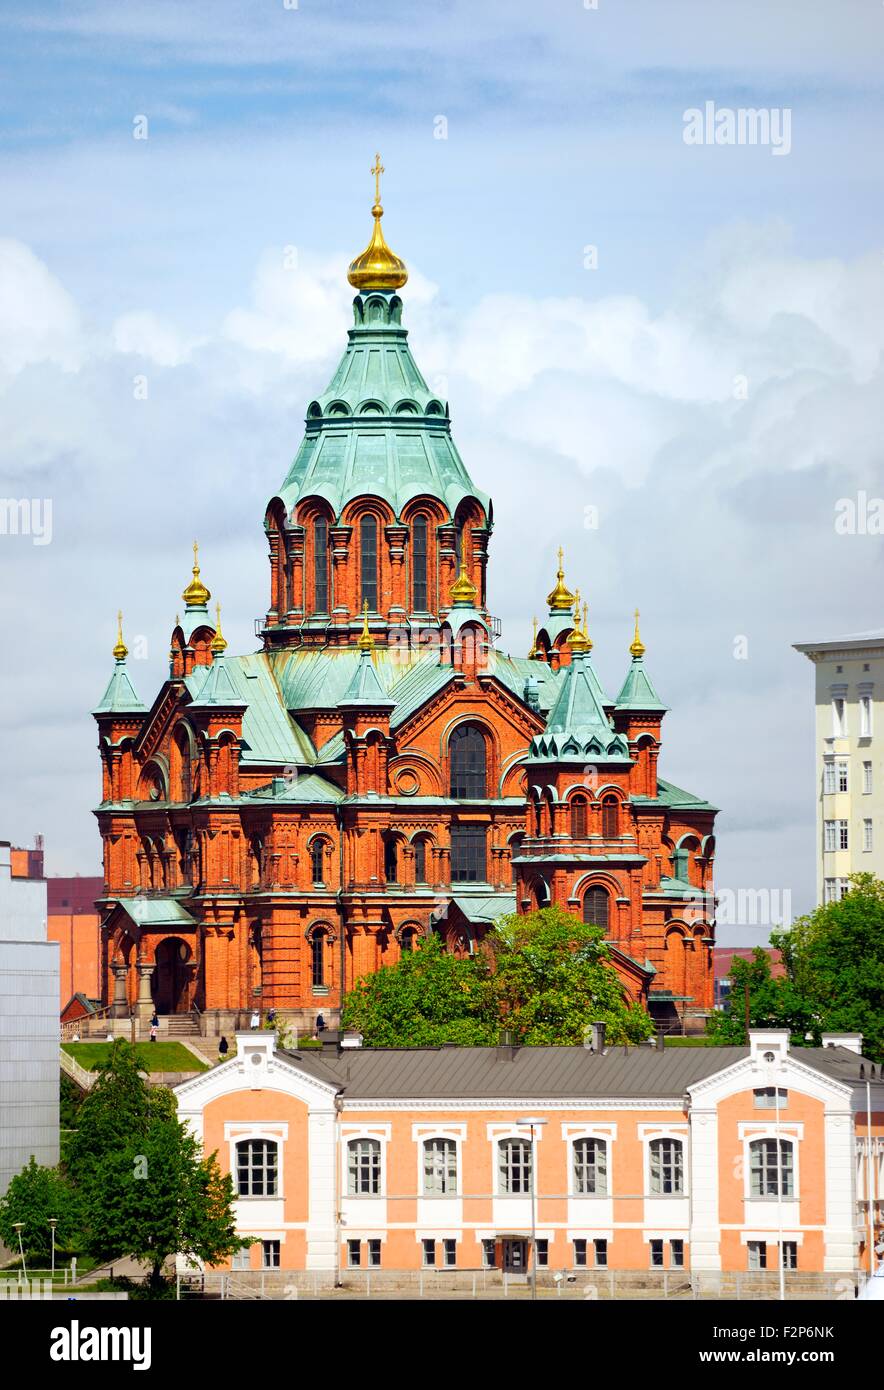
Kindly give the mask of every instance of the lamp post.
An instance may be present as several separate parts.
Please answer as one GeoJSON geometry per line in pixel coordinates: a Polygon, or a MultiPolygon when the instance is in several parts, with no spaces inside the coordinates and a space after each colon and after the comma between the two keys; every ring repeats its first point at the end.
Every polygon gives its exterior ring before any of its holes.
{"type": "Polygon", "coordinates": [[[55,1267],[55,1237],[57,1222],[56,1218],[50,1218],[49,1223],[51,1230],[51,1272],[52,1278],[54,1281],[55,1267]]]}
{"type": "Polygon", "coordinates": [[[22,1230],[25,1223],[19,1222],[14,1222],[13,1227],[17,1233],[22,1264],[22,1268],[24,1273],[25,1279],[27,1279],[27,1272],[22,1240],[22,1230]]]}
{"type": "Polygon", "coordinates": [[[530,1188],[531,1210],[531,1277],[532,1301],[536,1301],[537,1291],[536,1272],[537,1268],[536,1249],[536,1163],[535,1130],[545,1125],[548,1121],[544,1118],[533,1117],[517,1120],[518,1127],[528,1127],[530,1132],[530,1188]]]}

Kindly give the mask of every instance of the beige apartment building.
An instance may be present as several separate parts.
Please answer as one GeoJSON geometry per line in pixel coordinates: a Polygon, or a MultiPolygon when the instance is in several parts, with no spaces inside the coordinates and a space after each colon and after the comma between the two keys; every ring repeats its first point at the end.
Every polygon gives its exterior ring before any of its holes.
{"type": "Polygon", "coordinates": [[[824,641],[794,644],[797,651],[804,653],[816,668],[815,762],[817,779],[817,887],[819,902],[835,901],[847,891],[849,874],[867,871],[884,878],[884,765],[881,758],[884,716],[884,629],[824,641]]]}

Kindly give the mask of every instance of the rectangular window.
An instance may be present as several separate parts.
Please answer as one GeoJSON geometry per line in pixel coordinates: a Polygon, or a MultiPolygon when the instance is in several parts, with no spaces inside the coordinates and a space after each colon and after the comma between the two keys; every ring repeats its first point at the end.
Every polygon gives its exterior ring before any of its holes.
{"type": "Polygon", "coordinates": [[[498,1165],[499,1191],[501,1195],[527,1195],[531,1189],[531,1147],[528,1141],[523,1139],[507,1139],[499,1141],[498,1152],[498,1165]]]}
{"type": "Polygon", "coordinates": [[[357,1239],[348,1239],[347,1243],[348,1259],[348,1267],[359,1267],[361,1263],[361,1242],[357,1239]]]}
{"type": "Polygon", "coordinates": [[[313,533],[314,543],[314,610],[318,613],[326,613],[328,609],[328,524],[325,518],[320,517],[315,520],[313,533]]]}
{"type": "Polygon", "coordinates": [[[381,1264],[381,1247],[382,1243],[380,1239],[374,1238],[368,1240],[367,1244],[368,1248],[368,1265],[372,1267],[379,1267],[381,1264]]]}
{"type": "Polygon", "coordinates": [[[443,1247],[443,1262],[446,1267],[452,1267],[456,1266],[456,1240],[451,1238],[447,1238],[442,1241],[443,1247]]]}
{"type": "Polygon", "coordinates": [[[478,826],[468,824],[452,824],[451,829],[451,882],[487,882],[486,853],[486,830],[484,826],[478,826]]]}
{"type": "Polygon", "coordinates": [[[424,1141],[424,1196],[449,1196],[457,1193],[457,1151],[455,1142],[451,1139],[439,1138],[424,1141]]]}
{"type": "Polygon", "coordinates": [[[755,1089],[753,1093],[753,1103],[755,1109],[769,1109],[773,1110],[777,1108],[783,1109],[787,1107],[788,1091],[784,1088],[765,1087],[755,1089]]]}
{"type": "Polygon", "coordinates": [[[749,1241],[747,1245],[748,1257],[748,1266],[749,1270],[763,1270],[767,1268],[766,1245],[764,1242],[756,1241],[749,1241]]]}
{"type": "Polygon", "coordinates": [[[863,761],[863,794],[871,794],[872,790],[872,761],[863,761]]]}
{"type": "Polygon", "coordinates": [[[495,1268],[495,1240],[486,1238],[482,1240],[482,1259],[483,1267],[487,1269],[495,1268]]]}
{"type": "Polygon", "coordinates": [[[779,1163],[777,1152],[777,1141],[773,1139],[763,1139],[750,1142],[750,1193],[753,1198],[777,1197],[782,1186],[781,1197],[792,1198],[794,1193],[793,1146],[789,1141],[779,1140],[779,1163]]]}
{"type": "Polygon", "coordinates": [[[684,1243],[682,1239],[675,1239],[670,1242],[670,1268],[684,1268],[684,1243]]]}
{"type": "Polygon", "coordinates": [[[860,714],[860,737],[870,737],[872,733],[872,699],[870,695],[861,695],[859,700],[860,714]]]}
{"type": "Polygon", "coordinates": [[[275,1269],[280,1267],[280,1240],[262,1240],[263,1268],[268,1269],[275,1269]]]}
{"type": "Polygon", "coordinates": [[[535,1243],[535,1262],[538,1267],[547,1267],[549,1258],[548,1239],[537,1239],[535,1243]]]}
{"type": "Polygon", "coordinates": [[[427,517],[419,514],[414,520],[412,528],[412,601],[413,611],[420,613],[426,612],[428,607],[427,576],[427,517]]]}
{"type": "Polygon", "coordinates": [[[381,1147],[379,1141],[371,1139],[350,1140],[348,1147],[348,1195],[379,1195],[381,1186],[381,1147]]]}
{"type": "Polygon", "coordinates": [[[873,847],[873,823],[871,818],[865,818],[863,821],[863,851],[871,851],[873,847]]]}
{"type": "Polygon", "coordinates": [[[378,597],[377,566],[377,523],[373,516],[363,516],[360,525],[360,608],[367,602],[370,613],[377,611],[378,597]]]}
{"type": "Polygon", "coordinates": [[[271,1197],[277,1195],[277,1145],[275,1141],[254,1139],[239,1142],[236,1146],[237,1188],[239,1197],[271,1197]]]}
{"type": "Polygon", "coordinates": [[[250,1252],[249,1248],[237,1250],[233,1255],[231,1268],[235,1271],[250,1270],[250,1252]]]}
{"type": "Polygon", "coordinates": [[[848,824],[847,820],[840,820],[837,822],[838,832],[838,848],[842,850],[847,850],[849,845],[848,838],[848,824]]]}
{"type": "Polygon", "coordinates": [[[664,1264],[664,1243],[662,1239],[652,1239],[650,1242],[650,1263],[652,1268],[662,1268],[664,1264]]]}
{"type": "Polygon", "coordinates": [[[683,1191],[683,1146],[681,1141],[672,1139],[661,1139],[650,1142],[650,1192],[655,1195],[681,1195],[683,1191]]]}
{"type": "Polygon", "coordinates": [[[784,1241],[782,1245],[782,1267],[786,1270],[796,1270],[798,1262],[797,1259],[798,1247],[796,1241],[784,1241]]]}
{"type": "Polygon", "coordinates": [[[833,794],[836,789],[836,774],[835,763],[831,760],[827,760],[824,764],[824,784],[823,786],[824,794],[833,794]]]}
{"type": "Polygon", "coordinates": [[[573,1242],[573,1262],[575,1267],[585,1267],[587,1264],[587,1243],[586,1239],[575,1239],[573,1242]]]}
{"type": "Polygon", "coordinates": [[[826,878],[824,882],[824,903],[828,904],[837,900],[837,880],[833,878],[826,878]]]}
{"type": "Polygon", "coordinates": [[[594,1257],[594,1261],[595,1267],[600,1268],[608,1267],[608,1239],[598,1238],[593,1241],[594,1257]]]}
{"type": "Polygon", "coordinates": [[[834,820],[826,820],[824,823],[824,848],[827,853],[833,851],[837,848],[836,823],[834,820]]]}
{"type": "Polygon", "coordinates": [[[424,1267],[435,1267],[436,1263],[436,1248],[434,1239],[422,1239],[422,1254],[424,1267]]]}
{"type": "Polygon", "coordinates": [[[607,1146],[603,1140],[590,1138],[576,1140],[573,1147],[574,1169],[574,1192],[579,1195],[595,1195],[604,1196],[607,1192],[607,1146]]]}
{"type": "Polygon", "coordinates": [[[846,700],[842,697],[835,697],[832,701],[832,723],[833,737],[841,737],[846,736],[847,731],[846,726],[846,700]]]}
{"type": "Polygon", "coordinates": [[[837,764],[837,787],[839,792],[848,792],[848,771],[849,765],[847,761],[839,760],[837,764]]]}

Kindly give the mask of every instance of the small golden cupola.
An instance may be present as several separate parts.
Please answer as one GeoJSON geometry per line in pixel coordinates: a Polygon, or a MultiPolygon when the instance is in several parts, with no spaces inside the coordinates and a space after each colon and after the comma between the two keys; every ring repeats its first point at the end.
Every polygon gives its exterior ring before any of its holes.
{"type": "Polygon", "coordinates": [[[363,626],[357,644],[361,652],[373,653],[375,644],[374,639],[370,631],[368,617],[369,609],[368,600],[366,599],[363,605],[363,626]]]}
{"type": "Polygon", "coordinates": [[[351,262],[348,272],[348,282],[358,291],[377,290],[388,292],[403,287],[408,278],[408,272],[404,262],[387,246],[381,224],[383,209],[380,199],[380,175],[385,171],[378,153],[371,171],[375,178],[375,200],[372,210],[374,225],[371,238],[365,250],[351,262]]]}
{"type": "MultiPolygon", "coordinates": [[[[585,654],[590,652],[593,645],[586,632],[581,629],[581,601],[579,589],[574,594],[573,629],[567,640],[567,644],[573,654],[585,654]]],[[[586,609],[584,609],[584,625],[586,621],[586,609]]]]}
{"type": "Polygon", "coordinates": [[[477,589],[475,585],[470,579],[467,572],[466,561],[462,554],[458,577],[452,585],[450,593],[453,604],[457,606],[475,606],[477,598],[477,589]]]}
{"type": "Polygon", "coordinates": [[[563,557],[563,550],[560,546],[558,552],[559,566],[557,572],[557,583],[547,597],[550,612],[570,612],[575,602],[575,595],[569,591],[564,582],[563,557]]]}
{"type": "Polygon", "coordinates": [[[227,647],[227,642],[223,635],[221,625],[221,612],[220,603],[216,603],[216,630],[211,642],[210,647],[213,657],[222,656],[227,647]]]}
{"type": "Polygon", "coordinates": [[[628,649],[634,660],[641,660],[645,653],[646,649],[640,638],[639,625],[639,611],[636,607],[635,614],[635,628],[633,641],[628,649]]]}
{"type": "Polygon", "coordinates": [[[192,580],[183,592],[182,596],[187,608],[205,608],[211,596],[210,592],[200,578],[200,567],[198,561],[198,543],[194,540],[193,547],[194,562],[192,572],[192,580]]]}
{"type": "Polygon", "coordinates": [[[117,640],[112,653],[117,662],[124,662],[128,654],[128,649],[125,644],[123,637],[122,626],[122,610],[119,610],[117,615],[118,621],[118,631],[117,640]]]}

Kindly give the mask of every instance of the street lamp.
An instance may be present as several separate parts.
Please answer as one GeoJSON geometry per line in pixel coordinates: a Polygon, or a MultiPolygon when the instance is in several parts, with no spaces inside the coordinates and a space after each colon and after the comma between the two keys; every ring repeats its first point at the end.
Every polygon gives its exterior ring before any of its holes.
{"type": "Polygon", "coordinates": [[[520,1119],[516,1122],[519,1127],[528,1127],[530,1131],[530,1187],[531,1209],[531,1277],[532,1301],[536,1300],[537,1294],[536,1272],[537,1268],[536,1247],[536,1167],[535,1130],[545,1125],[548,1121],[544,1118],[533,1118],[520,1119]]]}
{"type": "Polygon", "coordinates": [[[57,1223],[57,1219],[50,1217],[49,1222],[51,1230],[52,1251],[51,1252],[51,1274],[54,1281],[55,1265],[55,1235],[57,1223]]]}
{"type": "Polygon", "coordinates": [[[27,1272],[22,1240],[22,1230],[25,1223],[19,1222],[14,1222],[13,1227],[17,1232],[23,1271],[27,1281],[27,1272]]]}

